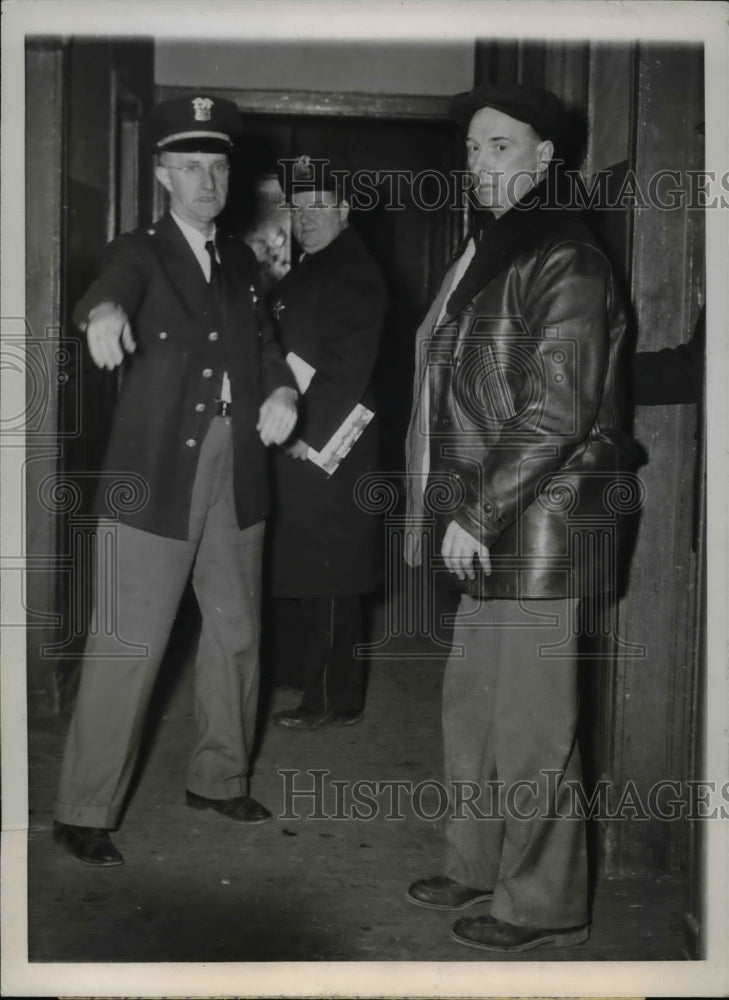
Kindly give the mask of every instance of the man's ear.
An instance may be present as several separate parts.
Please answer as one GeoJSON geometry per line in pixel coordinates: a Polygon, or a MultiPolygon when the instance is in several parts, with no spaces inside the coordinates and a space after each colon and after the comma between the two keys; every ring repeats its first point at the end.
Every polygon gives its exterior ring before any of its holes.
{"type": "Polygon", "coordinates": [[[169,192],[173,189],[172,188],[168,170],[162,164],[158,164],[155,170],[155,175],[160,184],[169,192]]]}
{"type": "Polygon", "coordinates": [[[340,216],[343,222],[347,221],[350,209],[349,203],[344,199],[338,205],[339,209],[340,216]]]}
{"type": "Polygon", "coordinates": [[[537,145],[536,150],[537,173],[542,174],[546,171],[554,155],[554,146],[551,140],[544,140],[537,145]]]}

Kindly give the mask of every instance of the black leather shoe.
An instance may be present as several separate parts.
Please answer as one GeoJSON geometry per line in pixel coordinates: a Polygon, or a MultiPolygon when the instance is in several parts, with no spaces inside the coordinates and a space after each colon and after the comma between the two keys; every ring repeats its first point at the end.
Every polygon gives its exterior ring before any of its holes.
{"type": "Polygon", "coordinates": [[[464,885],[446,876],[436,876],[431,878],[416,881],[409,888],[406,894],[406,899],[413,904],[423,907],[440,910],[453,910],[462,909],[483,902],[489,902],[493,896],[493,890],[472,888],[464,885]]]}
{"type": "Polygon", "coordinates": [[[271,813],[262,804],[247,796],[242,796],[230,799],[219,800],[206,798],[187,791],[186,796],[187,805],[191,808],[199,810],[213,809],[232,821],[253,825],[265,823],[271,820],[271,813]]]}
{"type": "Polygon", "coordinates": [[[112,842],[106,829],[78,826],[54,821],[53,836],[56,842],[64,845],[69,853],[74,859],[89,865],[104,867],[120,866],[124,863],[123,857],[112,842]]]}
{"type": "Polygon", "coordinates": [[[276,725],[286,728],[295,729],[310,730],[322,727],[330,723],[331,719],[330,713],[326,712],[313,712],[301,708],[278,712],[273,715],[272,720],[276,725]]]}
{"type": "Polygon", "coordinates": [[[355,725],[361,722],[363,718],[363,710],[348,710],[332,711],[330,720],[332,725],[340,727],[351,726],[355,725]]]}
{"type": "Polygon", "coordinates": [[[549,929],[528,927],[519,927],[490,916],[481,916],[473,918],[462,918],[455,923],[450,936],[459,943],[486,951],[499,952],[521,952],[547,944],[551,944],[556,947],[566,947],[585,942],[589,936],[589,925],[583,925],[564,928],[549,929]]]}

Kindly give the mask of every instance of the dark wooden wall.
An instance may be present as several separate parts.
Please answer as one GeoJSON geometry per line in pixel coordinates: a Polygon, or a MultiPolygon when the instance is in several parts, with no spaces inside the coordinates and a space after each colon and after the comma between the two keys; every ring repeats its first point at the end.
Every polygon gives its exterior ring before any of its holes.
{"type": "Polygon", "coordinates": [[[26,298],[30,333],[46,356],[42,425],[28,439],[29,449],[26,481],[28,554],[39,566],[27,574],[28,634],[27,645],[30,711],[58,710],[63,701],[67,669],[81,634],[75,616],[65,616],[72,593],[88,574],[74,566],[70,525],[86,511],[92,482],[86,470],[98,468],[116,386],[115,375],[101,373],[92,365],[79,334],[69,321],[73,305],[91,280],[106,242],[124,228],[134,228],[141,213],[151,210],[151,176],[138,170],[136,122],[153,98],[153,42],[148,40],[38,38],[29,40],[26,58],[27,269],[26,298]]]}
{"type": "Polygon", "coordinates": [[[38,502],[43,481],[59,467],[61,449],[57,439],[59,403],[58,356],[61,346],[61,311],[63,274],[61,252],[63,217],[63,174],[61,168],[64,150],[63,119],[65,62],[63,48],[57,40],[38,38],[29,43],[26,54],[26,186],[31,195],[26,203],[26,260],[27,412],[25,485],[27,501],[26,550],[30,561],[39,560],[39,568],[26,572],[26,598],[28,637],[28,686],[31,708],[45,710],[57,708],[55,674],[41,650],[56,637],[61,577],[53,568],[58,549],[58,520],[38,502]]]}

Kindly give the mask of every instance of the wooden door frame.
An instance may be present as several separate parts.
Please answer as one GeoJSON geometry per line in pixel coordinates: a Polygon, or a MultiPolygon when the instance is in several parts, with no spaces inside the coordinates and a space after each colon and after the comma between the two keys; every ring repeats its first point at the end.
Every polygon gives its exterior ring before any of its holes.
{"type": "Polygon", "coordinates": [[[32,195],[26,198],[26,344],[27,397],[25,437],[26,551],[29,565],[25,578],[26,636],[28,697],[32,712],[56,712],[59,707],[54,664],[43,650],[56,639],[61,624],[58,615],[61,584],[59,567],[59,517],[47,503],[40,502],[47,484],[60,468],[62,446],[59,436],[59,395],[62,360],[63,270],[62,262],[65,137],[64,131],[66,48],[61,39],[29,39],[26,51],[26,190],[32,195]],[[43,403],[33,420],[38,403],[43,403]]]}
{"type": "Polygon", "coordinates": [[[83,241],[85,251],[100,253],[119,220],[118,206],[131,218],[138,207],[129,195],[122,206],[112,204],[124,185],[140,181],[132,195],[144,205],[149,199],[147,178],[139,177],[131,157],[117,163],[117,149],[131,150],[131,132],[120,146],[116,132],[150,104],[153,92],[153,52],[151,39],[40,37],[26,40],[26,353],[35,363],[27,365],[29,394],[46,393],[37,417],[25,421],[25,526],[28,563],[25,573],[27,676],[29,710],[35,714],[58,713],[71,698],[76,664],[66,653],[71,617],[67,607],[73,574],[77,574],[67,528],[79,505],[80,481],[68,464],[68,450],[84,436],[83,349],[79,334],[71,328],[69,302],[69,276],[74,265],[69,240],[73,177],[70,130],[73,115],[72,76],[77,44],[92,53],[99,70],[95,91],[97,122],[84,115],[81,142],[110,133],[104,160],[106,171],[97,188],[104,194],[98,249],[83,241]],[[133,109],[135,84],[145,99],[133,109]],[[39,388],[38,371],[44,378],[39,388]]]}
{"type": "MultiPolygon", "coordinates": [[[[355,92],[333,93],[314,91],[283,91],[267,89],[258,90],[227,88],[204,88],[205,94],[234,102],[243,114],[257,114],[291,116],[343,117],[379,119],[402,119],[426,121],[447,121],[448,97],[438,96],[372,94],[355,92]]],[[[192,87],[156,86],[156,101],[186,96],[191,93],[192,87]]]]}
{"type": "MultiPolygon", "coordinates": [[[[228,88],[202,88],[206,95],[234,102],[243,115],[278,116],[283,118],[300,117],[323,117],[335,120],[348,119],[443,124],[451,121],[447,113],[450,97],[438,95],[379,94],[355,92],[333,93],[303,90],[299,91],[259,90],[228,88]]],[[[156,102],[187,96],[194,91],[191,87],[159,85],[154,89],[156,102]]],[[[464,237],[468,213],[463,212],[463,225],[450,227],[444,257],[446,261],[464,237]]],[[[153,205],[155,219],[162,213],[163,196],[159,186],[155,184],[153,205]]]]}

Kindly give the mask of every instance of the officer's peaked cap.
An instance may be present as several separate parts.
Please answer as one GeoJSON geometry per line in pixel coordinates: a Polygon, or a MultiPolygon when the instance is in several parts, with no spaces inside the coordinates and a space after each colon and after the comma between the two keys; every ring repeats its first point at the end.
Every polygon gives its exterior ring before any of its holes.
{"type": "Polygon", "coordinates": [[[235,138],[242,130],[241,116],[236,105],[230,101],[201,94],[193,94],[165,101],[152,108],[142,122],[142,140],[148,147],[157,152],[173,151],[184,152],[229,152],[235,138]]]}

